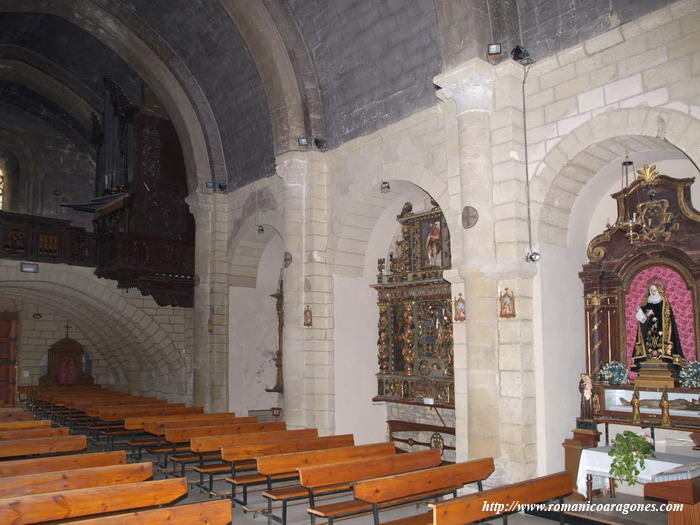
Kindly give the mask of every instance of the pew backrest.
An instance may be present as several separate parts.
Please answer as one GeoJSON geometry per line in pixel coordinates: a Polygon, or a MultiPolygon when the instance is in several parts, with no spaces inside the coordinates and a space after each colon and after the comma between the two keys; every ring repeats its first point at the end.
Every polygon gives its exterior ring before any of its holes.
{"type": "Polygon", "coordinates": [[[243,444],[261,444],[285,441],[299,439],[307,439],[319,436],[318,435],[317,429],[298,429],[292,430],[273,431],[252,433],[244,433],[210,436],[199,436],[190,438],[191,450],[195,452],[206,452],[217,451],[223,446],[229,446],[243,444]]]}
{"type": "Polygon", "coordinates": [[[485,480],[494,470],[493,457],[480,459],[411,472],[361,481],[354,485],[354,494],[356,499],[378,504],[384,502],[442,489],[459,488],[468,483],[485,480]]]}
{"type": "Polygon", "coordinates": [[[177,420],[148,423],[143,425],[143,430],[155,435],[164,435],[166,429],[173,428],[189,428],[211,426],[221,425],[250,424],[257,423],[256,418],[252,417],[238,417],[233,416],[225,418],[221,417],[217,418],[208,418],[184,420],[177,420]]]}
{"type": "Polygon", "coordinates": [[[287,453],[308,451],[347,447],[354,445],[354,438],[352,434],[347,434],[343,435],[307,438],[288,440],[270,443],[254,443],[238,445],[221,446],[222,459],[225,461],[234,462],[255,459],[259,457],[266,456],[277,455],[287,453]]]}
{"type": "Polygon", "coordinates": [[[129,409],[134,410],[143,410],[155,408],[183,408],[187,405],[183,403],[178,403],[174,404],[161,401],[143,401],[145,402],[122,403],[118,404],[108,403],[87,407],[82,411],[89,416],[94,417],[99,417],[102,412],[116,409],[125,410],[129,409]]]}
{"type": "Polygon", "coordinates": [[[104,421],[120,421],[129,417],[153,415],[178,415],[204,413],[204,407],[170,407],[167,405],[163,407],[141,408],[112,408],[100,410],[97,416],[104,421]]]}
{"type": "Polygon", "coordinates": [[[33,414],[30,412],[21,411],[19,412],[9,412],[0,414],[0,422],[23,421],[29,421],[33,420],[33,414]]]}
{"type": "Polygon", "coordinates": [[[495,488],[429,505],[433,510],[433,525],[460,525],[485,519],[496,516],[508,510],[515,503],[522,505],[539,503],[568,495],[572,492],[572,480],[570,475],[565,472],[558,473],[513,484],[495,488]]]}
{"type": "Polygon", "coordinates": [[[16,440],[0,441],[0,458],[5,458],[22,456],[40,454],[50,454],[62,452],[75,452],[83,450],[87,448],[87,439],[85,435],[70,435],[65,436],[24,439],[16,440]]]}
{"type": "Polygon", "coordinates": [[[122,464],[126,464],[126,451],[103,452],[27,459],[6,461],[0,462],[0,477],[7,477],[46,472],[113,465],[122,464]]]}
{"type": "Polygon", "coordinates": [[[79,525],[151,525],[167,523],[169,525],[190,525],[195,524],[218,525],[228,525],[232,520],[232,510],[231,505],[227,499],[221,499],[185,505],[180,505],[166,508],[133,512],[65,523],[64,525],[74,524],[79,525]]]}
{"type": "Polygon", "coordinates": [[[187,480],[183,478],[170,479],[82,489],[0,499],[0,523],[11,523],[15,525],[42,523],[52,521],[166,504],[170,503],[187,494],[187,480]]]}
{"type": "Polygon", "coordinates": [[[132,416],[124,418],[124,425],[126,429],[135,430],[144,428],[145,423],[171,421],[179,420],[182,421],[200,419],[211,419],[226,418],[231,416],[235,417],[235,413],[220,413],[212,414],[196,413],[194,414],[155,415],[137,416],[132,416]]]}
{"type": "Polygon", "coordinates": [[[435,467],[442,463],[440,450],[434,449],[419,451],[376,458],[356,460],[333,464],[308,467],[299,469],[300,479],[300,484],[308,488],[314,488],[397,474],[435,467]]]}
{"type": "Polygon", "coordinates": [[[52,422],[49,420],[34,420],[32,421],[20,421],[0,422],[0,431],[11,430],[23,429],[44,428],[49,428],[52,426],[52,422]]]}
{"type": "Polygon", "coordinates": [[[30,429],[8,430],[0,431],[0,441],[36,438],[43,437],[52,437],[69,435],[70,432],[68,428],[64,427],[58,428],[46,428],[30,429]]]}
{"type": "Polygon", "coordinates": [[[378,443],[373,444],[313,451],[257,457],[257,468],[259,473],[270,476],[285,473],[294,472],[299,468],[315,465],[319,465],[354,460],[352,459],[384,456],[396,454],[396,449],[393,443],[378,443]]]}
{"type": "Polygon", "coordinates": [[[279,430],[286,430],[286,423],[282,422],[274,422],[272,423],[234,424],[233,425],[223,424],[212,426],[188,428],[169,428],[165,430],[165,440],[172,443],[180,443],[190,441],[191,437],[201,436],[222,435],[240,433],[248,433],[279,430]]]}
{"type": "Polygon", "coordinates": [[[152,462],[137,463],[68,470],[31,474],[5,478],[0,478],[0,498],[15,497],[48,492],[55,492],[101,486],[139,482],[147,480],[153,476],[152,462]]]}

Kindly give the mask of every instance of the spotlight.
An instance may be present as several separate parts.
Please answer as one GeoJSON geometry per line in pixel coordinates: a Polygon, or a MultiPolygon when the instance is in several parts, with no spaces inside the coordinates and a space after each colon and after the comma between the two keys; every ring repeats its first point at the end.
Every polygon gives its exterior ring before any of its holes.
{"type": "Polygon", "coordinates": [[[228,184],[226,183],[219,183],[218,186],[219,191],[223,193],[226,193],[228,190],[228,184]]]}
{"type": "Polygon", "coordinates": [[[380,186],[380,192],[383,193],[388,193],[391,191],[389,182],[385,181],[383,181],[380,186]]]}
{"type": "Polygon", "coordinates": [[[37,263],[21,262],[20,265],[20,271],[26,273],[39,273],[39,264],[37,263]]]}
{"type": "Polygon", "coordinates": [[[314,140],[314,144],[319,151],[325,152],[327,149],[327,142],[325,139],[319,138],[315,138],[314,140]]]}
{"type": "Polygon", "coordinates": [[[257,228],[257,233],[259,234],[263,234],[265,232],[264,227],[263,225],[258,225],[257,228]]]}
{"type": "Polygon", "coordinates": [[[529,52],[523,47],[518,45],[510,53],[512,58],[517,62],[523,65],[527,65],[532,63],[535,61],[531,57],[529,52]]]}
{"type": "Polygon", "coordinates": [[[300,137],[299,139],[298,137],[298,145],[301,146],[307,146],[309,142],[308,143],[308,138],[304,137],[300,137]]]}
{"type": "Polygon", "coordinates": [[[502,52],[502,47],[501,43],[492,43],[494,44],[489,44],[487,47],[487,55],[490,56],[500,55],[502,52]]]}
{"type": "Polygon", "coordinates": [[[526,262],[530,262],[535,263],[539,261],[540,261],[541,257],[540,253],[536,251],[528,251],[525,257],[526,262]]]}

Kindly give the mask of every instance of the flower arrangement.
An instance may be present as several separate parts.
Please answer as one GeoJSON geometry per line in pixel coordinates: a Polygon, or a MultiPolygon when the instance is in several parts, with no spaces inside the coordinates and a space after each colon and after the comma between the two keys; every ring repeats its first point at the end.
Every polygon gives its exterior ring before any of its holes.
{"type": "Polygon", "coordinates": [[[598,376],[599,380],[605,383],[613,385],[625,385],[629,383],[628,376],[628,371],[625,365],[617,361],[613,361],[600,365],[598,372],[598,376]]]}
{"type": "Polygon", "coordinates": [[[610,474],[616,478],[621,479],[631,485],[636,484],[639,474],[645,467],[645,458],[656,457],[651,444],[646,438],[631,431],[625,431],[616,436],[611,449],[608,454],[613,458],[610,469],[610,474]]]}
{"type": "Polygon", "coordinates": [[[697,361],[690,361],[682,367],[679,373],[680,382],[680,386],[684,388],[700,388],[700,363],[697,361]]]}

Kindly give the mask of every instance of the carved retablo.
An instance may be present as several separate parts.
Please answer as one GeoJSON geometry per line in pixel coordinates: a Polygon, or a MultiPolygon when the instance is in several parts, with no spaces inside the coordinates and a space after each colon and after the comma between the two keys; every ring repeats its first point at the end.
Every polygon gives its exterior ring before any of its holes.
{"type": "Polygon", "coordinates": [[[378,283],[372,286],[378,291],[379,320],[378,325],[378,395],[375,400],[427,403],[450,407],[454,405],[452,316],[452,301],[449,283],[442,278],[442,272],[451,266],[449,234],[442,212],[436,207],[427,212],[411,213],[412,207],[408,203],[397,219],[401,227],[401,235],[393,239],[388,256],[378,261],[378,283]]]}

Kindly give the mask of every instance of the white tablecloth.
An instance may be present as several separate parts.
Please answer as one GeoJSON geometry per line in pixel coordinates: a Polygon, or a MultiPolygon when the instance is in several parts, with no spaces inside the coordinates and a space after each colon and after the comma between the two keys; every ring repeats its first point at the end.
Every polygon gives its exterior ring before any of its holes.
{"type": "MultiPolygon", "coordinates": [[[[608,455],[611,446],[582,449],[577,478],[577,491],[584,496],[587,496],[586,483],[586,474],[592,474],[592,486],[593,490],[601,489],[607,487],[607,478],[611,477],[609,473],[612,457],[608,455]]],[[[698,457],[686,456],[657,452],[655,458],[649,458],[645,460],[645,468],[638,477],[639,483],[649,483],[654,475],[677,466],[697,462],[698,457]]]]}

